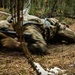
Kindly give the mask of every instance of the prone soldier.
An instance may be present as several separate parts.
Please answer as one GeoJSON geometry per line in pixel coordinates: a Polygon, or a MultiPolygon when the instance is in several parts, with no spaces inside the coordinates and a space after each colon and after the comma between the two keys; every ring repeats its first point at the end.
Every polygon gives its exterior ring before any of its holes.
{"type": "MultiPolygon", "coordinates": [[[[40,54],[38,53],[43,53],[44,55],[47,51],[47,42],[51,42],[53,40],[51,39],[56,39],[57,41],[56,37],[61,40],[65,40],[65,41],[74,43],[75,41],[75,32],[74,32],[65,25],[64,26],[61,22],[60,24],[59,21],[57,19],[53,18],[49,18],[41,19],[37,17],[34,16],[34,18],[30,18],[25,21],[25,19],[23,24],[24,30],[23,34],[24,33],[26,35],[25,38],[27,45],[28,49],[29,47],[30,52],[40,54]],[[60,37],[62,38],[59,38],[60,37]]],[[[0,36],[3,36],[2,40],[1,38],[1,43],[3,47],[12,48],[20,48],[21,43],[19,41],[17,37],[11,38],[13,37],[10,37],[5,34],[0,32],[0,36]]],[[[13,22],[12,24],[11,18],[9,19],[4,21],[0,21],[0,28],[6,28],[10,30],[11,30],[15,31],[14,30],[12,26],[13,22]]]]}

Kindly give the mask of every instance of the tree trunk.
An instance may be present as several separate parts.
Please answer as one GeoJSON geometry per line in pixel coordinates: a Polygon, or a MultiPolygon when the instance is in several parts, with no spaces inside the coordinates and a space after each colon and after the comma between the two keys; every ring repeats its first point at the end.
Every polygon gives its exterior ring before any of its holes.
{"type": "Polygon", "coordinates": [[[0,7],[3,7],[3,0],[0,0],[0,7]]]}

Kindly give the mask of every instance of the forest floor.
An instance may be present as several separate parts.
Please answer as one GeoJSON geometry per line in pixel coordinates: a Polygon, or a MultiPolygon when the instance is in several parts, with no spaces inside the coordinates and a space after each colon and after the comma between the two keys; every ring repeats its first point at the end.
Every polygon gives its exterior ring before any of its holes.
{"type": "MultiPolygon", "coordinates": [[[[57,43],[58,44],[51,44],[48,46],[48,50],[49,54],[43,56],[37,55],[32,55],[35,61],[42,65],[42,67],[46,69],[49,68],[49,69],[54,67],[56,66],[60,68],[68,71],[68,75],[75,75],[75,44],[68,44],[70,45],[65,44],[61,44],[57,43]]],[[[4,48],[0,48],[0,75],[34,75],[35,73],[31,67],[28,63],[26,58],[25,57],[23,52],[19,50],[20,51],[16,50],[11,50],[4,48]]],[[[74,22],[71,26],[70,24],[70,28],[74,31],[75,31],[75,24],[74,22]]]]}

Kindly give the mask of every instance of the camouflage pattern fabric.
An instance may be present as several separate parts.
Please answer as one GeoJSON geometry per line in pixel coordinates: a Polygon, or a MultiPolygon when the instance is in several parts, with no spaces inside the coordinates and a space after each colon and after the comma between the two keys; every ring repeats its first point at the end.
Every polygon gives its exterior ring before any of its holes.
{"type": "Polygon", "coordinates": [[[0,23],[0,28],[7,28],[11,30],[13,30],[12,26],[11,22],[10,24],[7,20],[1,20],[0,23]]]}
{"type": "MultiPolygon", "coordinates": [[[[63,40],[65,40],[69,42],[75,42],[75,32],[74,32],[64,25],[60,23],[59,22],[57,19],[53,18],[47,18],[46,21],[46,23],[43,22],[42,19],[31,19],[28,21],[33,21],[37,23],[37,25],[33,24],[34,23],[24,26],[25,28],[24,33],[28,33],[32,35],[31,36],[30,39],[32,40],[26,39],[27,45],[27,46],[32,53],[38,53],[36,54],[42,53],[46,53],[47,51],[47,45],[46,41],[49,41],[50,42],[52,38],[55,38],[57,36],[55,35],[60,36],[61,36],[63,40]],[[50,24],[49,23],[51,24],[47,26],[46,24],[50,24]]],[[[0,21],[0,28],[5,27],[9,29],[14,29],[11,27],[11,23],[9,23],[5,20],[6,21],[0,21]]]]}
{"type": "MultiPolygon", "coordinates": [[[[61,39],[61,40],[65,40],[65,41],[73,43],[74,41],[75,43],[75,32],[70,29],[70,28],[65,25],[64,26],[61,22],[60,24],[59,21],[57,19],[53,18],[48,18],[48,22],[49,20],[53,26],[58,26],[60,27],[58,30],[57,36],[59,37],[60,35],[61,39]],[[57,23],[58,23],[58,25],[54,24],[57,23]]],[[[59,27],[57,27],[57,28],[58,28],[59,27]]],[[[59,39],[59,38],[58,37],[58,39],[59,39]]]]}
{"type": "Polygon", "coordinates": [[[10,27],[10,23],[7,22],[7,20],[1,20],[0,23],[0,28],[9,28],[10,27]]]}
{"type": "Polygon", "coordinates": [[[41,53],[46,53],[47,49],[47,45],[41,33],[40,27],[39,29],[37,26],[36,26],[32,24],[27,26],[26,25],[24,33],[29,33],[33,36],[31,36],[32,40],[29,41],[29,42],[33,40],[33,42],[29,43],[27,44],[29,45],[27,45],[31,52],[34,53],[38,53],[36,54],[41,53]]]}

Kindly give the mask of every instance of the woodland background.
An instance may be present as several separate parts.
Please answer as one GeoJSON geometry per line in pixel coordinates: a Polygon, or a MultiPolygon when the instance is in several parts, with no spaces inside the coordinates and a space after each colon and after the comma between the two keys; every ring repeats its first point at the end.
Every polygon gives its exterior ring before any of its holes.
{"type": "MultiPolygon", "coordinates": [[[[75,0],[31,0],[31,5],[30,14],[33,14],[38,16],[42,18],[54,16],[67,17],[75,18],[75,0]]],[[[7,0],[3,1],[5,0],[0,0],[0,7],[5,7],[3,8],[9,7],[9,2],[10,0],[7,0]]],[[[11,0],[11,2],[12,2],[15,0],[11,0]]],[[[25,0],[27,1],[29,0],[25,0]]]]}
{"type": "MultiPolygon", "coordinates": [[[[59,22],[60,20],[62,23],[62,21],[66,22],[67,26],[68,24],[72,30],[75,31],[75,0],[31,0],[31,5],[30,14],[31,14],[35,15],[41,18],[50,17],[54,17],[59,18],[59,22]]],[[[69,44],[59,43],[55,43],[53,44],[49,44],[48,46],[48,50],[49,54],[43,56],[37,55],[32,55],[32,56],[36,62],[37,62],[46,70],[48,68],[50,69],[55,67],[56,66],[62,69],[67,71],[67,75],[75,75],[75,44],[71,44],[67,45],[69,44]]],[[[15,50],[10,50],[5,48],[1,48],[0,46],[0,75],[34,75],[35,73],[35,72],[28,63],[27,59],[25,57],[24,53],[21,51],[17,50],[13,49],[15,50]]],[[[9,12],[6,8],[11,9],[8,7],[13,5],[9,5],[9,3],[10,1],[12,2],[15,0],[9,0],[5,0],[5,3],[4,0],[0,0],[0,8],[1,6],[0,10],[2,11],[9,12]],[[6,9],[3,9],[4,8],[6,9]]],[[[2,14],[0,14],[0,20],[5,19],[6,19],[7,16],[2,14]]],[[[29,0],[25,0],[27,1],[29,0]]]]}

